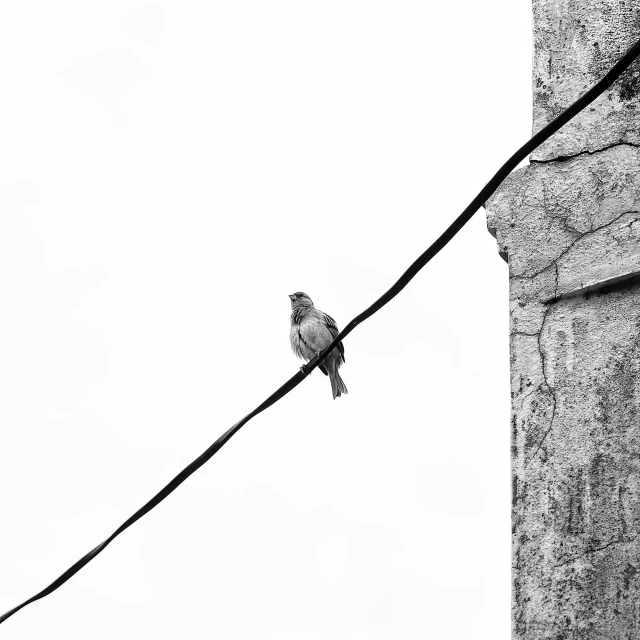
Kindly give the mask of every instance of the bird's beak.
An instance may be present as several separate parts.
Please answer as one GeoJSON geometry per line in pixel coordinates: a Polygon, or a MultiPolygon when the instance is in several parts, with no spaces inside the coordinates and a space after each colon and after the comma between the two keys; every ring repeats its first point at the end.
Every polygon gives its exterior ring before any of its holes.
{"type": "Polygon", "coordinates": [[[290,301],[291,300],[293,301],[295,297],[293,294],[289,294],[290,301]]]}

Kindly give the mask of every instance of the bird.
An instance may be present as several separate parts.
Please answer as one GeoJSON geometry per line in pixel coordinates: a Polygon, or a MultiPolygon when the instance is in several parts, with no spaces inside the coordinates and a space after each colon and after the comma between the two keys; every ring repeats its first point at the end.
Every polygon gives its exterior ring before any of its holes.
{"type": "MultiPolygon", "coordinates": [[[[302,292],[297,292],[289,295],[292,310],[291,315],[290,344],[296,355],[308,362],[326,348],[339,333],[337,325],[333,318],[327,314],[315,308],[313,302],[307,294],[302,292]]],[[[339,367],[345,362],[343,343],[339,342],[318,367],[324,374],[329,376],[334,399],[348,393],[347,388],[338,371],[339,367]]]]}

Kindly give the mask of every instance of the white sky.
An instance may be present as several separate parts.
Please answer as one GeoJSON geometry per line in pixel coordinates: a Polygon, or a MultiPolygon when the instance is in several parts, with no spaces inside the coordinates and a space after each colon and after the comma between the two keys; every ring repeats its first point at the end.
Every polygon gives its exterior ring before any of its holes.
{"type": "MultiPolygon", "coordinates": [[[[151,2],[24,1],[4,3],[0,15],[0,300],[0,610],[5,611],[39,590],[110,533],[218,436],[295,373],[299,365],[288,345],[290,291],[304,290],[342,326],[379,296],[464,207],[511,153],[529,137],[531,118],[531,3],[508,0],[441,2],[403,0],[151,2]]],[[[18,613],[1,628],[2,639],[202,638],[280,640],[369,639],[508,640],[510,627],[510,544],[508,276],[481,213],[395,301],[347,337],[343,375],[350,394],[332,402],[329,380],[317,372],[282,401],[247,425],[212,461],[56,593],[18,613]]]]}

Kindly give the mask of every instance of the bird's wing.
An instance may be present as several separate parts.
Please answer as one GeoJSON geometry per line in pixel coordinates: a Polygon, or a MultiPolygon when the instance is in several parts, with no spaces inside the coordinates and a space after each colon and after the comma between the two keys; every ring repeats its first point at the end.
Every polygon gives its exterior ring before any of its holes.
{"type": "MultiPolygon", "coordinates": [[[[323,312],[322,313],[322,318],[325,324],[329,330],[331,334],[333,339],[339,334],[339,330],[335,321],[331,316],[323,312]]],[[[344,351],[344,347],[341,341],[336,345],[341,355],[343,363],[345,362],[344,351]]]]}

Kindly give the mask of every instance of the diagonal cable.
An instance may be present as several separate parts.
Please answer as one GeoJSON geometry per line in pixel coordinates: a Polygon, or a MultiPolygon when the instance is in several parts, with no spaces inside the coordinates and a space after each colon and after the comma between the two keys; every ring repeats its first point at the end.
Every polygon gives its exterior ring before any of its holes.
{"type": "Polygon", "coordinates": [[[640,39],[628,50],[601,80],[534,136],[511,156],[465,209],[432,245],[422,254],[415,261],[389,289],[368,308],[349,322],[326,349],[303,367],[260,405],[234,425],[214,442],[211,446],[185,468],[151,499],[128,519],[104,541],[80,559],[43,590],[0,616],[0,624],[29,604],[50,594],[61,586],[107,547],[113,540],[167,497],[190,476],[202,466],[251,419],[279,400],[300,384],[324,359],[332,349],[361,323],[373,315],[400,293],[426,264],[445,247],[495,191],[512,170],[534,150],[606,90],[630,65],[640,53],[640,39]]]}

